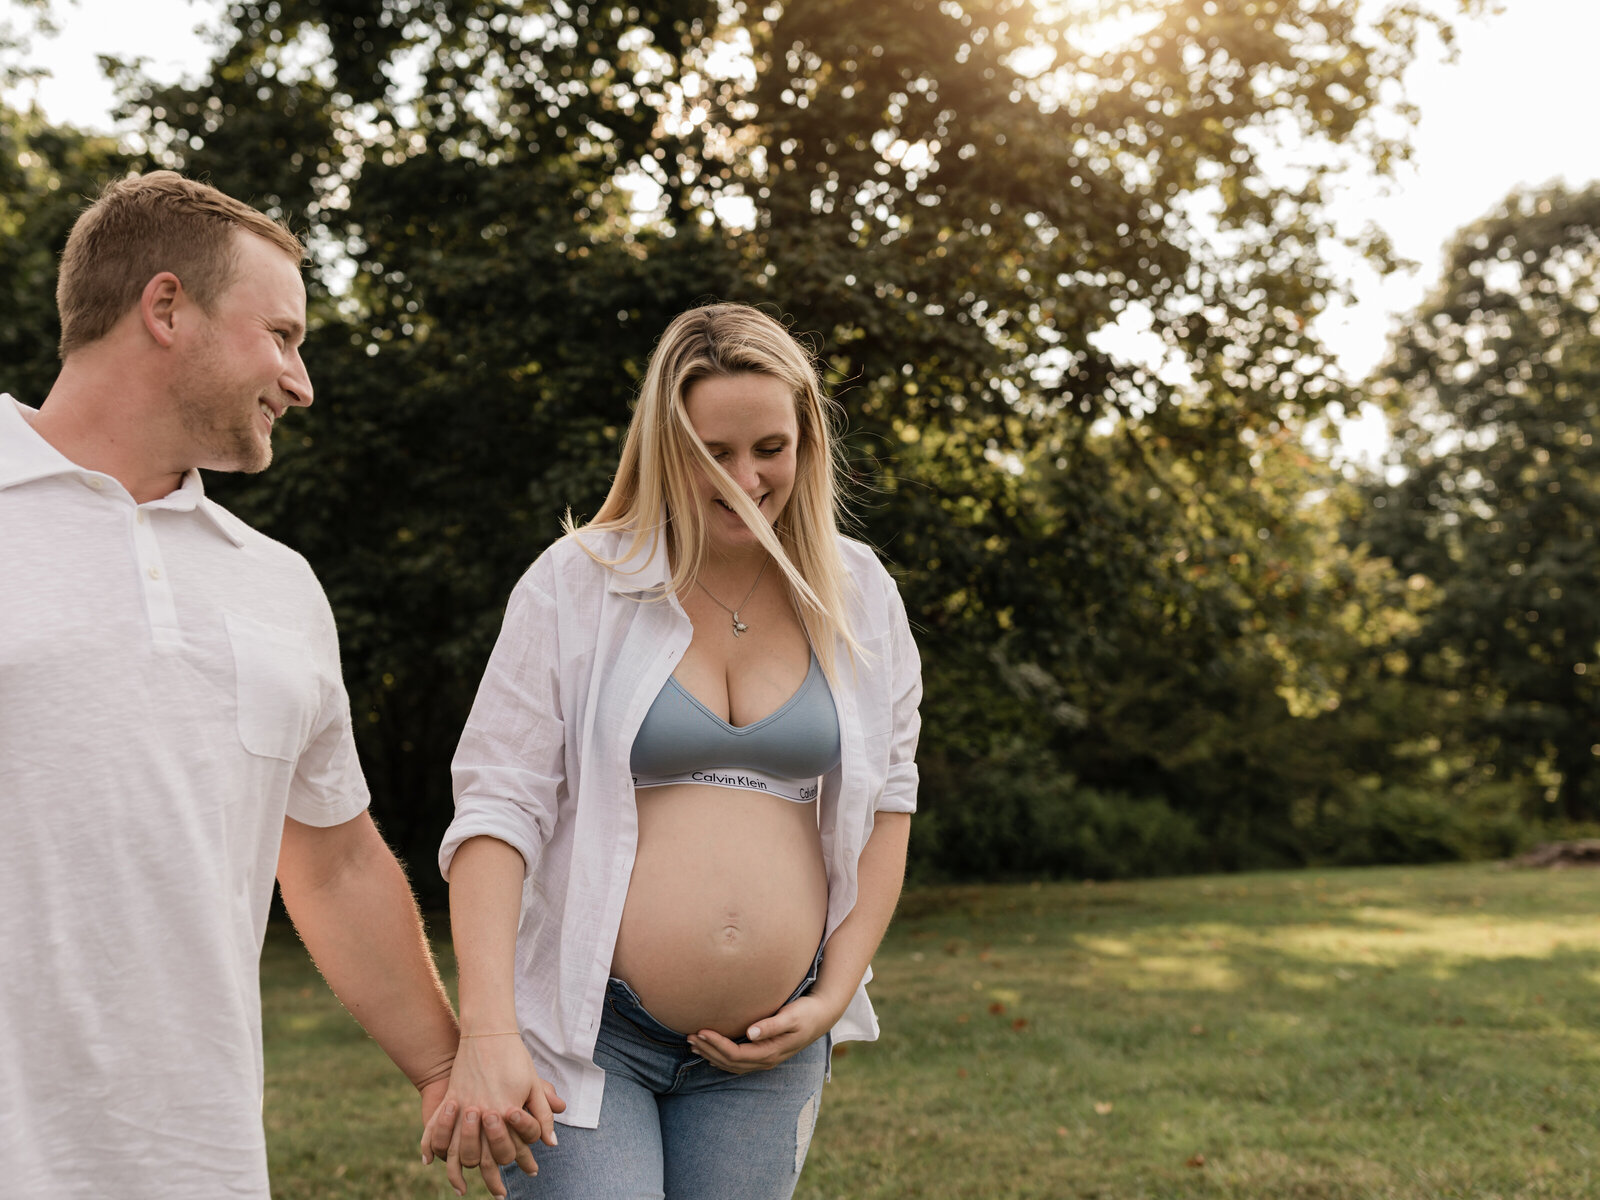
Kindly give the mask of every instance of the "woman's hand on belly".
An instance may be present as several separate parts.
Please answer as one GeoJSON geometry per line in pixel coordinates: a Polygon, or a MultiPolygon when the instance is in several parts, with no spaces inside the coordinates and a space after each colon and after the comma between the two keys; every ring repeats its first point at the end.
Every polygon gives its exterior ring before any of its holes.
{"type": "Polygon", "coordinates": [[[753,1023],[747,1032],[748,1043],[739,1044],[715,1030],[704,1029],[687,1037],[691,1048],[710,1064],[730,1073],[741,1074],[772,1069],[801,1051],[828,1032],[843,1014],[813,995],[803,995],[788,1003],[771,1016],[753,1023]]]}

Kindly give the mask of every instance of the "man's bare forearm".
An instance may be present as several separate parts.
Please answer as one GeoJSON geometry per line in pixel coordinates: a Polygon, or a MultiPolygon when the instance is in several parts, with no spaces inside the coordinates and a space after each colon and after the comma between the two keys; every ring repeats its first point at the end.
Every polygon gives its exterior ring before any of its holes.
{"type": "Polygon", "coordinates": [[[366,814],[344,825],[324,830],[287,820],[278,876],[284,903],[304,944],[337,997],[418,1089],[447,1075],[457,1046],[457,1026],[424,933],[418,909],[403,870],[366,814]]]}

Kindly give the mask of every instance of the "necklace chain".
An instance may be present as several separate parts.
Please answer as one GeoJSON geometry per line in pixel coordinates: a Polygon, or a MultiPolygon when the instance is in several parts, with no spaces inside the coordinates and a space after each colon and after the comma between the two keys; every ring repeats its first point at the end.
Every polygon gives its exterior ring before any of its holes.
{"type": "Polygon", "coordinates": [[[732,621],[732,630],[735,637],[739,637],[749,629],[748,625],[740,620],[739,612],[751,598],[765,572],[766,567],[771,560],[770,556],[763,563],[755,579],[743,600],[735,607],[730,607],[717,597],[697,578],[696,583],[713,602],[730,614],[732,621]]]}

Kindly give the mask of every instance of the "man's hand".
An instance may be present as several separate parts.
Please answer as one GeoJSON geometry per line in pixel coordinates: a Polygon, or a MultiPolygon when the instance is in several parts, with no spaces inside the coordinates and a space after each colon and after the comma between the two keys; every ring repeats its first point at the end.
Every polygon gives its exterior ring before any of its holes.
{"type": "Polygon", "coordinates": [[[801,1051],[826,1033],[837,1021],[840,1014],[822,1000],[811,994],[796,998],[769,1017],[754,1023],[747,1032],[748,1042],[741,1045],[713,1030],[703,1030],[687,1038],[692,1050],[713,1066],[730,1073],[741,1074],[772,1069],[801,1051]]]}
{"type": "Polygon", "coordinates": [[[538,1169],[529,1145],[537,1140],[553,1146],[557,1143],[553,1115],[567,1107],[551,1085],[541,1079],[517,1034],[463,1036],[444,1097],[428,1118],[420,1146],[424,1162],[445,1157],[449,1181],[459,1195],[467,1195],[463,1168],[477,1168],[491,1194],[501,1198],[507,1193],[498,1168],[514,1162],[527,1174],[536,1174],[538,1169]]]}

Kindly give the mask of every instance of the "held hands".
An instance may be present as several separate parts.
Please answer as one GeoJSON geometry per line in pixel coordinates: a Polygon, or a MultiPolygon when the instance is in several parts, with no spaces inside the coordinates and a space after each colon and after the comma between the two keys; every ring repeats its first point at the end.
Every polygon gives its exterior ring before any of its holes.
{"type": "MultiPolygon", "coordinates": [[[[462,1168],[477,1168],[491,1194],[501,1198],[507,1193],[498,1168],[514,1161],[526,1174],[536,1174],[538,1169],[529,1145],[537,1140],[553,1147],[557,1142],[553,1114],[567,1107],[550,1084],[540,1078],[519,1037],[514,1034],[484,1036],[462,1035],[446,1093],[428,1121],[421,1140],[422,1161],[429,1164],[436,1156],[446,1158],[448,1180],[461,1197],[467,1194],[462,1168]]],[[[424,1094],[424,1112],[428,1112],[428,1095],[424,1094]]]]}
{"type": "Polygon", "coordinates": [[[691,1049],[713,1066],[730,1073],[739,1074],[772,1069],[801,1051],[832,1028],[842,1013],[812,993],[795,999],[769,1017],[753,1023],[747,1032],[748,1043],[740,1044],[709,1028],[687,1037],[691,1049]]]}

